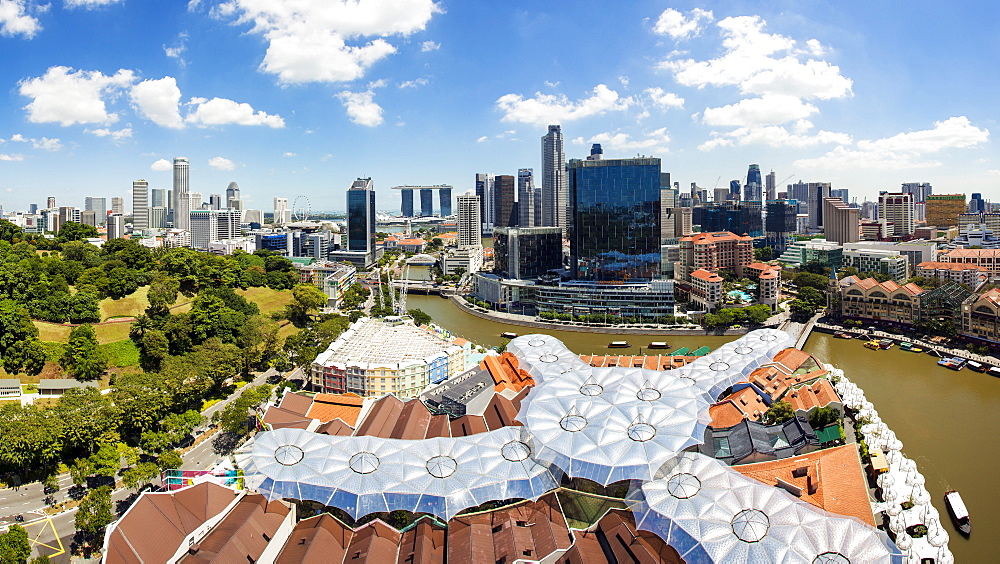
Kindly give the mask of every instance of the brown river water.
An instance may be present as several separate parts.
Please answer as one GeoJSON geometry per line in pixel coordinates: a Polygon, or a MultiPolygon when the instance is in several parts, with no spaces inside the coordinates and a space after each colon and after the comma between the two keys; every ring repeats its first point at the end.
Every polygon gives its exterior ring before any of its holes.
{"type": "MultiPolygon", "coordinates": [[[[1000,562],[997,549],[990,547],[992,534],[1000,529],[1000,475],[995,482],[991,477],[1000,466],[1000,437],[992,433],[1000,433],[1000,379],[968,370],[955,372],[936,365],[936,357],[896,349],[875,351],[864,348],[860,340],[841,340],[825,334],[812,333],[804,348],[822,361],[843,369],[848,378],[861,387],[880,415],[903,443],[905,455],[916,461],[943,521],[948,521],[942,495],[949,489],[959,490],[968,507],[973,525],[973,535],[967,540],[946,522],[951,539],[949,545],[958,563],[1000,562]]],[[[645,353],[656,353],[645,348],[652,341],[667,341],[671,350],[684,346],[692,349],[707,345],[713,349],[738,337],[621,335],[542,330],[485,320],[459,310],[448,300],[435,296],[410,295],[407,299],[407,308],[418,308],[429,314],[437,324],[477,344],[491,346],[501,344],[500,334],[507,331],[522,334],[538,332],[554,335],[579,354],[639,354],[640,345],[645,353]],[[633,347],[622,349],[608,349],[608,343],[626,339],[633,347]]]]}

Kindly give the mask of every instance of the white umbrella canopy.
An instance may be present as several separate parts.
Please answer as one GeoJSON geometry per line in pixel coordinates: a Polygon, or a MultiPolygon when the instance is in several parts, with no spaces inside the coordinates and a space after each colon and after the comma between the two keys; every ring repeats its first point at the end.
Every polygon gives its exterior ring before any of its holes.
{"type": "Polygon", "coordinates": [[[906,532],[902,532],[898,534],[895,540],[895,543],[898,548],[904,551],[909,550],[913,543],[913,539],[906,532]]]}
{"type": "Polygon", "coordinates": [[[938,550],[936,562],[938,564],[954,564],[954,557],[952,553],[946,546],[941,546],[938,550]]]}
{"type": "MultiPolygon", "coordinates": [[[[898,503],[893,502],[888,505],[887,509],[887,513],[890,517],[894,517],[900,515],[903,511],[902,506],[898,503]]],[[[891,489],[887,491],[892,491],[891,489]]]]}

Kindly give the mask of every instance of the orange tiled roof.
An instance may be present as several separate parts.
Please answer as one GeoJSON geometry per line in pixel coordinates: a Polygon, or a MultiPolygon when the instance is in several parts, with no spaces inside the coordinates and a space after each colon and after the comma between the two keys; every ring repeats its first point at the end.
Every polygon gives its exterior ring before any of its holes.
{"type": "Polygon", "coordinates": [[[787,394],[784,399],[789,402],[794,410],[809,411],[814,408],[819,407],[823,407],[833,402],[840,402],[839,396],[829,381],[825,379],[820,379],[810,385],[802,386],[794,389],[787,394]]]}
{"type": "Polygon", "coordinates": [[[713,428],[728,428],[736,425],[743,421],[745,417],[745,413],[740,410],[732,401],[724,401],[712,405],[709,409],[709,414],[711,418],[711,422],[710,426],[713,428]]]}
{"type": "Polygon", "coordinates": [[[700,357],[692,356],[651,355],[645,356],[597,356],[580,355],[581,360],[594,367],[604,367],[627,366],[656,370],[668,370],[684,366],[700,357]]]}
{"type": "Polygon", "coordinates": [[[495,384],[495,391],[500,392],[506,389],[510,389],[516,392],[527,386],[532,388],[535,384],[532,377],[525,371],[518,368],[517,358],[511,353],[505,352],[498,357],[488,356],[481,362],[480,366],[489,372],[495,384]]]}
{"type": "Polygon", "coordinates": [[[827,511],[838,514],[857,518],[871,526],[875,526],[866,482],[856,444],[847,445],[826,449],[799,456],[778,460],[758,463],[738,465],[731,467],[744,475],[769,485],[777,485],[778,478],[794,486],[802,488],[800,499],[827,511]]]}
{"type": "Polygon", "coordinates": [[[975,264],[958,262],[954,263],[948,262],[924,261],[917,265],[917,269],[924,269],[947,270],[956,271],[975,270],[983,272],[988,272],[988,269],[983,266],[975,264]]]}
{"type": "Polygon", "coordinates": [[[681,238],[680,241],[692,241],[696,244],[711,244],[720,241],[748,241],[753,240],[748,236],[742,236],[729,232],[706,232],[704,233],[697,233],[681,238]]]}
{"type": "Polygon", "coordinates": [[[691,277],[700,279],[709,282],[721,282],[723,279],[715,273],[704,269],[698,269],[690,273],[691,277]]]}
{"type": "Polygon", "coordinates": [[[323,423],[339,418],[352,427],[356,425],[364,398],[351,393],[341,394],[320,394],[315,395],[313,403],[307,414],[308,418],[317,419],[323,423]]]}
{"type": "Polygon", "coordinates": [[[753,383],[776,400],[782,398],[791,386],[812,381],[827,374],[821,363],[811,354],[792,348],[787,348],[776,354],[772,363],[754,370],[747,379],[753,383]]]}

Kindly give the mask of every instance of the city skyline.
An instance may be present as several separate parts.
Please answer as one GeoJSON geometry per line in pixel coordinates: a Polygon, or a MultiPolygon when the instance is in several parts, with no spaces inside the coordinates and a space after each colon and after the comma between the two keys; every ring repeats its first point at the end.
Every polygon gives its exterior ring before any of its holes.
{"type": "Polygon", "coordinates": [[[82,207],[84,197],[128,197],[133,180],[148,179],[150,189],[170,188],[173,157],[191,158],[191,192],[217,195],[233,180],[244,188],[244,208],[267,210],[272,197],[309,196],[314,210],[343,210],[343,194],[356,177],[373,177],[380,210],[399,210],[399,196],[388,189],[403,184],[452,184],[457,195],[474,189],[475,172],[516,175],[519,168],[543,169],[539,141],[550,123],[562,125],[566,159],[586,157],[593,142],[602,143],[608,159],[650,155],[685,189],[693,182],[709,190],[745,176],[750,162],[779,178],[778,191],[794,182],[829,182],[861,199],[875,200],[879,190],[897,191],[903,182],[930,182],[939,193],[982,193],[987,200],[1000,196],[1000,157],[988,134],[997,125],[988,95],[999,79],[987,71],[996,38],[987,27],[999,8],[985,3],[902,11],[876,6],[807,6],[780,4],[773,9],[646,3],[607,7],[596,2],[544,8],[517,2],[498,7],[420,0],[387,7],[385,2],[365,2],[319,12],[320,3],[304,2],[288,13],[249,2],[138,3],[109,0],[71,0],[45,7],[31,0],[5,0],[0,14],[0,42],[8,56],[0,80],[6,87],[0,121],[0,202],[5,210],[24,209],[51,194],[59,202],[82,207]],[[596,26],[622,30],[614,35],[601,34],[596,26]],[[963,34],[936,33],[961,26],[963,34]]]}

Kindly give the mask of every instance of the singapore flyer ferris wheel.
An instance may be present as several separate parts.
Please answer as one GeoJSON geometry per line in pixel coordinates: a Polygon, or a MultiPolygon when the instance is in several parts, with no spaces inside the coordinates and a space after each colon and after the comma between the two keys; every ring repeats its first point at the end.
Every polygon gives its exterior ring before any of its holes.
{"type": "Polygon", "coordinates": [[[309,199],[305,196],[300,195],[295,198],[292,207],[292,215],[293,221],[299,222],[302,221],[307,221],[310,215],[311,209],[311,205],[309,199]]]}

